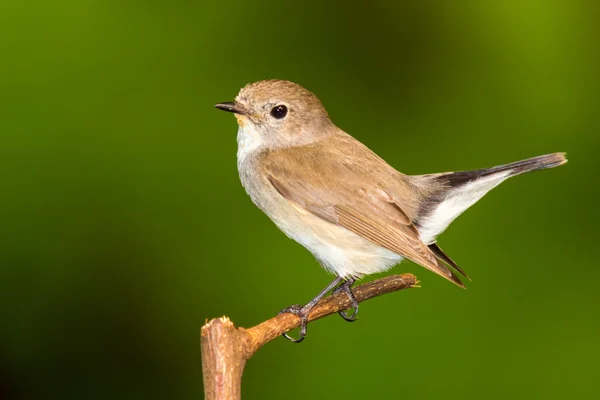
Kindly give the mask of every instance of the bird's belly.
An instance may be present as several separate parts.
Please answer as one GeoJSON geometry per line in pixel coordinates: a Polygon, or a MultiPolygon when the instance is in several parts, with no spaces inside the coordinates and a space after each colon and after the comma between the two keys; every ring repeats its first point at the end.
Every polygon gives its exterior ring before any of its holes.
{"type": "Polygon", "coordinates": [[[303,210],[299,210],[295,224],[277,223],[278,227],[291,238],[301,244],[310,251],[326,270],[338,276],[345,277],[359,277],[370,274],[384,271],[394,266],[402,260],[401,256],[370,241],[342,227],[333,224],[303,210]]]}
{"type": "Polygon", "coordinates": [[[258,174],[252,172],[249,165],[242,165],[239,170],[242,183],[252,200],[287,236],[299,243],[311,252],[326,270],[338,276],[345,277],[359,277],[370,274],[385,271],[401,261],[403,257],[364,238],[342,227],[329,222],[315,215],[282,197],[269,182],[258,174]]]}

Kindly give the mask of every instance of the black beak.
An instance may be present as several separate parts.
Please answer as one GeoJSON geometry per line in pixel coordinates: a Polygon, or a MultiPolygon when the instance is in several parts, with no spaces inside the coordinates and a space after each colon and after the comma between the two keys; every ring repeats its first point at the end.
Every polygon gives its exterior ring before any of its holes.
{"type": "Polygon", "coordinates": [[[221,110],[234,113],[237,114],[244,115],[248,115],[247,111],[243,109],[240,105],[234,102],[222,102],[224,103],[219,103],[215,105],[215,107],[221,110]]]}

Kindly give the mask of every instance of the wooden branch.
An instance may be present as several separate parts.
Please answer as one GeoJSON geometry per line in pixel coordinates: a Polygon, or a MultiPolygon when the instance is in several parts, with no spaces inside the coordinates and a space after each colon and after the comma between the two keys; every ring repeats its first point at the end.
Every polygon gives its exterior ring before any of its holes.
{"type": "MultiPolygon", "coordinates": [[[[207,322],[201,329],[201,348],[205,396],[205,400],[237,400],[241,398],[241,380],[245,363],[263,345],[300,325],[300,319],[292,314],[286,312],[248,329],[235,327],[231,321],[225,316],[207,322]]],[[[413,287],[418,283],[415,276],[411,274],[403,274],[386,277],[354,287],[352,291],[359,303],[384,294],[413,287]]],[[[318,302],[308,316],[309,322],[347,309],[352,305],[347,295],[342,292],[332,296],[327,297],[318,302]]]]}

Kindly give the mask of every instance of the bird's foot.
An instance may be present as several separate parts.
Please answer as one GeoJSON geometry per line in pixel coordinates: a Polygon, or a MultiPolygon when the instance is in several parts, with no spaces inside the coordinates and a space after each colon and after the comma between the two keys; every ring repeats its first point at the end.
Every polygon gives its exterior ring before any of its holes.
{"type": "Polygon", "coordinates": [[[303,306],[296,304],[281,310],[278,315],[285,313],[290,313],[295,315],[299,317],[301,321],[300,329],[298,338],[293,338],[285,332],[282,336],[294,343],[299,343],[303,341],[306,336],[307,331],[308,317],[310,311],[312,307],[303,306]]]}
{"type": "Polygon", "coordinates": [[[353,322],[357,320],[357,316],[359,309],[359,304],[357,300],[352,292],[351,287],[355,281],[354,279],[348,279],[333,291],[332,295],[342,292],[346,294],[349,298],[351,302],[352,313],[347,313],[347,310],[339,311],[339,315],[345,320],[349,322],[353,322]]]}

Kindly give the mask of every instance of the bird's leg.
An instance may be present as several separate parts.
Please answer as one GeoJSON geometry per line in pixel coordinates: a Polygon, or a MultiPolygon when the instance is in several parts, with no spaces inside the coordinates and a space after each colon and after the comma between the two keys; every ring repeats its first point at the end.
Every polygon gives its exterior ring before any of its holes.
{"type": "Polygon", "coordinates": [[[291,313],[300,317],[301,321],[299,336],[297,339],[293,338],[286,333],[282,334],[285,338],[293,342],[298,343],[305,339],[307,331],[308,316],[312,308],[329,292],[343,281],[343,278],[338,277],[334,280],[326,287],[313,299],[307,304],[303,306],[297,305],[293,305],[282,310],[277,315],[284,313],[291,313]]]}
{"type": "Polygon", "coordinates": [[[342,284],[333,291],[332,295],[336,294],[339,292],[344,292],[349,297],[353,311],[349,316],[344,309],[344,311],[339,311],[339,315],[345,320],[349,322],[353,322],[357,320],[357,316],[359,309],[359,304],[357,300],[352,292],[351,287],[356,281],[354,278],[347,278],[342,284]]]}

